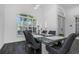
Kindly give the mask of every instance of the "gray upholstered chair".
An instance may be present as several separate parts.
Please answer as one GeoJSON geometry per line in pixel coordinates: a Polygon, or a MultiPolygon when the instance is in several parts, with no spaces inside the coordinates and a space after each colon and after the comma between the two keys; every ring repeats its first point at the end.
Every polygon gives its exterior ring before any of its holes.
{"type": "Polygon", "coordinates": [[[47,33],[47,30],[43,30],[42,33],[45,34],[47,33]]]}
{"type": "Polygon", "coordinates": [[[66,38],[64,42],[60,47],[58,46],[54,46],[46,45],[46,50],[51,54],[63,54],[67,53],[70,49],[72,45],[72,44],[75,39],[77,35],[74,33],[70,34],[67,38],[67,40],[66,38]]]}
{"type": "Polygon", "coordinates": [[[48,34],[56,35],[56,31],[49,31],[48,34]]]}
{"type": "Polygon", "coordinates": [[[26,41],[25,45],[27,53],[30,54],[37,54],[35,53],[40,54],[41,52],[41,42],[37,41],[32,35],[31,33],[27,31],[23,31],[26,41]]]}

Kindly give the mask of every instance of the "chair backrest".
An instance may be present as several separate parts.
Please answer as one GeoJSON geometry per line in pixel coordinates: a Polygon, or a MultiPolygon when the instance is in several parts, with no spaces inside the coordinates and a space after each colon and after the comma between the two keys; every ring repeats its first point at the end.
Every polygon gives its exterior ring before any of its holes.
{"type": "Polygon", "coordinates": [[[47,32],[47,30],[43,30],[42,33],[46,34],[47,32]]]}
{"type": "Polygon", "coordinates": [[[70,34],[66,40],[64,42],[62,47],[61,47],[59,52],[64,53],[68,52],[69,51],[71,47],[73,42],[77,36],[75,33],[71,33],[73,34],[70,34]]]}
{"type": "Polygon", "coordinates": [[[48,34],[56,35],[56,31],[49,31],[48,34]]]}
{"type": "Polygon", "coordinates": [[[32,30],[28,30],[29,33],[32,33],[32,30]]]}
{"type": "Polygon", "coordinates": [[[33,49],[34,47],[35,49],[39,48],[39,45],[35,40],[33,36],[30,32],[26,31],[23,31],[26,41],[26,44],[31,44],[33,49]]]}
{"type": "Polygon", "coordinates": [[[36,33],[36,27],[33,27],[33,33],[36,33]]]}
{"type": "Polygon", "coordinates": [[[24,31],[23,31],[26,41],[26,43],[29,43],[30,40],[29,39],[28,31],[26,30],[24,31]]]}

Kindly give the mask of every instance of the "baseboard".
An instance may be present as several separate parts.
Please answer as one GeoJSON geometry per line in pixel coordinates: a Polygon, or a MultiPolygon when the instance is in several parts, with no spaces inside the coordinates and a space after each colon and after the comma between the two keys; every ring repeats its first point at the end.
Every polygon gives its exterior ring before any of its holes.
{"type": "Polygon", "coordinates": [[[26,40],[20,40],[18,41],[19,40],[15,41],[5,42],[5,44],[12,43],[24,41],[26,40]]]}
{"type": "Polygon", "coordinates": [[[14,42],[25,41],[25,40],[26,39],[22,38],[17,39],[19,38],[15,39],[13,41],[13,39],[8,41],[4,41],[4,43],[10,43],[14,42]]]}

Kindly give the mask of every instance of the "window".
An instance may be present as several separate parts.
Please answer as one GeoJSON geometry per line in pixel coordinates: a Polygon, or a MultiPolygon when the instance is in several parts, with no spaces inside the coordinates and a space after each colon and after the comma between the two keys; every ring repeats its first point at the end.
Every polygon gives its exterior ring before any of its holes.
{"type": "Polygon", "coordinates": [[[24,30],[31,30],[32,32],[36,30],[33,30],[36,25],[36,20],[33,16],[29,15],[21,14],[19,15],[18,15],[16,19],[17,25],[17,33],[18,35],[22,35],[24,30]]]}

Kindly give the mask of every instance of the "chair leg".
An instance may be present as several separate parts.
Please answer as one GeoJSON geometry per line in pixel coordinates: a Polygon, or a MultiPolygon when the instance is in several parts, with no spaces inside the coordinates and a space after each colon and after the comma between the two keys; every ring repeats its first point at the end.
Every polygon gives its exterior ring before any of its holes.
{"type": "Polygon", "coordinates": [[[61,46],[62,45],[61,42],[58,42],[58,46],[61,46]]]}
{"type": "Polygon", "coordinates": [[[37,49],[36,52],[36,54],[41,54],[42,53],[41,49],[37,49]]]}

